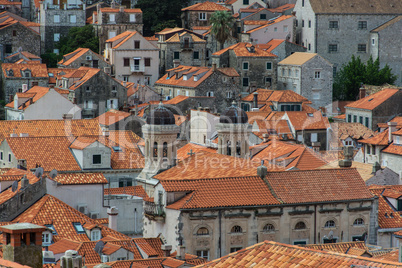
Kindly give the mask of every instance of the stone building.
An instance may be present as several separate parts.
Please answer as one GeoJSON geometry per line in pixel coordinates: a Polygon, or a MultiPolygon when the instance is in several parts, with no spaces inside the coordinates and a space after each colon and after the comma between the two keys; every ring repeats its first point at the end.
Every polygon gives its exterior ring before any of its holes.
{"type": "Polygon", "coordinates": [[[0,16],[0,60],[4,62],[6,57],[10,55],[19,51],[26,51],[35,55],[40,55],[41,51],[41,41],[39,33],[39,24],[33,22],[29,22],[22,18],[8,12],[3,12],[0,16]]]}
{"type": "Polygon", "coordinates": [[[176,68],[167,70],[167,73],[156,82],[154,86],[157,92],[161,94],[163,98],[173,98],[180,95],[192,97],[196,96],[215,97],[214,107],[212,107],[218,111],[222,111],[229,106],[233,100],[237,100],[239,93],[240,95],[239,80],[239,74],[232,68],[215,68],[201,67],[183,66],[181,65],[176,68]]]}
{"type": "Polygon", "coordinates": [[[123,85],[101,70],[87,67],[81,67],[75,71],[62,76],[58,81],[61,80],[61,89],[69,90],[69,99],[82,108],[82,118],[92,118],[96,117],[110,109],[118,109],[127,103],[127,90],[123,85]]]}
{"type": "Polygon", "coordinates": [[[53,1],[46,0],[46,1],[40,3],[39,14],[39,18],[41,38],[43,45],[41,48],[41,53],[52,52],[58,54],[59,52],[55,45],[61,38],[66,37],[69,31],[73,27],[81,27],[85,26],[86,19],[85,14],[85,5],[73,3],[68,3],[54,4],[53,1]]]}
{"type": "Polygon", "coordinates": [[[266,51],[270,52],[278,56],[278,62],[282,61],[283,60],[292,54],[296,52],[306,52],[306,48],[302,46],[284,39],[273,39],[268,42],[269,43],[256,45],[257,47],[262,49],[266,49],[266,51]]]}
{"type": "Polygon", "coordinates": [[[231,13],[231,10],[223,6],[223,5],[212,2],[206,1],[207,2],[198,3],[181,9],[182,13],[181,17],[182,21],[182,27],[192,30],[194,26],[207,26],[211,25],[210,18],[215,11],[226,11],[231,13]]]}
{"type": "Polygon", "coordinates": [[[379,58],[380,63],[380,67],[383,68],[386,64],[392,69],[392,73],[397,76],[397,80],[395,81],[395,85],[402,86],[402,64],[401,60],[395,60],[395,57],[401,53],[397,46],[395,46],[395,43],[402,43],[402,35],[395,35],[395,32],[402,28],[402,14],[396,17],[376,28],[370,31],[370,54],[374,60],[379,58]]]}
{"type": "Polygon", "coordinates": [[[346,116],[346,122],[358,122],[375,131],[379,123],[386,123],[396,115],[402,114],[402,108],[400,104],[402,96],[402,92],[400,89],[390,88],[386,88],[378,92],[371,95],[365,97],[365,90],[363,87],[360,91],[360,96],[362,98],[345,106],[346,116]]]}
{"type": "Polygon", "coordinates": [[[126,9],[122,6],[116,7],[113,0],[111,7],[101,7],[99,3],[97,6],[97,11],[92,13],[92,23],[95,29],[96,34],[99,38],[99,51],[105,50],[106,40],[110,39],[127,31],[136,31],[142,34],[143,32],[143,24],[142,13],[141,9],[126,9]]]}
{"type": "Polygon", "coordinates": [[[74,51],[63,56],[62,60],[58,62],[58,68],[78,68],[82,66],[97,68],[104,70],[104,71],[110,68],[110,64],[105,61],[102,56],[94,52],[88,48],[79,48],[74,51]]]}
{"type": "Polygon", "coordinates": [[[48,86],[49,77],[47,69],[46,64],[29,63],[18,64],[14,63],[3,63],[1,66],[2,69],[1,78],[2,93],[5,100],[10,101],[10,97],[12,97],[18,92],[24,92],[34,86],[40,86],[44,87],[48,86]]]}
{"type": "MultiPolygon", "coordinates": [[[[370,31],[389,21],[395,17],[402,14],[402,2],[398,0],[387,0],[380,2],[369,3],[366,1],[357,0],[329,2],[325,0],[301,0],[296,2],[294,10],[297,18],[296,27],[296,43],[306,47],[308,52],[317,53],[334,64],[334,73],[341,68],[343,64],[349,62],[352,55],[359,56],[364,63],[369,59],[372,48],[370,37],[370,31]]],[[[384,48],[384,53],[388,53],[386,48],[384,48]]]]}
{"type": "Polygon", "coordinates": [[[318,54],[314,53],[296,52],[278,63],[278,89],[288,89],[293,91],[312,101],[312,107],[316,109],[320,107],[324,107],[332,103],[332,97],[333,73],[332,64],[318,54]]]}
{"type": "Polygon", "coordinates": [[[212,62],[216,64],[217,67],[230,67],[235,69],[239,73],[241,82],[242,91],[246,91],[251,86],[262,88],[267,88],[276,89],[277,85],[277,56],[260,48],[256,47],[250,43],[238,43],[229,47],[214,53],[212,56],[212,62]]]}
{"type": "Polygon", "coordinates": [[[203,39],[201,35],[196,34],[190,31],[179,28],[168,31],[163,31],[158,33],[158,39],[159,37],[158,45],[160,49],[160,73],[163,74],[166,70],[179,66],[177,65],[196,66],[206,66],[206,62],[208,55],[206,45],[207,45],[207,41],[203,39]]]}

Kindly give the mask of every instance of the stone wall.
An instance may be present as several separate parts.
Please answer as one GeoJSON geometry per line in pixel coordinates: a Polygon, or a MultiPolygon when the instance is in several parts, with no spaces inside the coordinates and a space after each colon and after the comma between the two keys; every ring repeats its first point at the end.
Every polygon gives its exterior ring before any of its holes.
{"type": "MultiPolygon", "coordinates": [[[[125,22],[127,23],[120,22],[122,23],[110,24],[94,25],[97,29],[97,33],[99,40],[99,52],[102,54],[105,48],[106,40],[110,39],[109,38],[109,32],[116,32],[116,36],[126,31],[130,31],[134,30],[142,34],[143,30],[143,24],[141,23],[131,23],[125,22]]],[[[116,20],[118,16],[116,16],[116,20]]]]}
{"type": "Polygon", "coordinates": [[[88,51],[82,55],[77,59],[67,66],[63,65],[59,65],[59,68],[78,68],[82,66],[85,66],[94,68],[98,68],[102,70],[106,67],[110,67],[110,64],[105,61],[101,56],[91,51],[88,51]],[[98,60],[98,67],[94,67],[94,60],[98,60]],[[91,60],[87,60],[87,56],[91,56],[91,60]]]}
{"type": "Polygon", "coordinates": [[[28,89],[32,88],[34,83],[38,83],[38,86],[47,87],[48,87],[48,80],[49,80],[46,76],[45,78],[29,77],[24,77],[10,78],[4,79],[4,75],[3,73],[1,77],[2,79],[2,84],[1,82],[2,88],[3,96],[7,103],[10,101],[10,96],[14,97],[15,94],[21,89],[23,84],[28,84],[28,89]]]}
{"type": "Polygon", "coordinates": [[[43,266],[42,247],[39,245],[23,245],[16,247],[14,247],[10,245],[3,245],[3,258],[7,260],[11,260],[17,263],[24,265],[28,265],[33,268],[42,268],[43,266]]]}

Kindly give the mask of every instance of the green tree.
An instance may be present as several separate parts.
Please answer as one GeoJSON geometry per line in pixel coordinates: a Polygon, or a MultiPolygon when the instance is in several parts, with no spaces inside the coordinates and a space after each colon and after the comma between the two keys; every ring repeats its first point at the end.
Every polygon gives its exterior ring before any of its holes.
{"type": "Polygon", "coordinates": [[[99,40],[95,33],[93,26],[89,24],[83,27],[74,27],[70,29],[68,35],[60,39],[60,41],[56,43],[56,48],[58,48],[61,55],[64,55],[74,51],[75,50],[80,47],[84,48],[88,48],[97,53],[99,53],[99,40]]]}
{"type": "Polygon", "coordinates": [[[334,100],[355,100],[358,95],[361,84],[380,85],[387,83],[391,84],[395,82],[396,76],[392,74],[391,68],[387,65],[381,69],[380,64],[378,57],[374,62],[371,56],[365,65],[359,57],[352,56],[351,61],[344,65],[341,69],[336,75],[334,81],[333,90],[334,100]]]}
{"type": "Polygon", "coordinates": [[[143,13],[143,22],[144,26],[143,31],[144,36],[152,36],[156,32],[161,30],[165,27],[175,27],[181,24],[181,9],[188,5],[188,0],[138,0],[136,7],[141,9],[143,13]]]}
{"type": "Polygon", "coordinates": [[[216,11],[211,15],[210,20],[210,24],[212,25],[211,29],[211,33],[215,36],[216,40],[220,43],[220,49],[224,49],[224,44],[228,39],[231,35],[231,33],[234,21],[234,17],[232,16],[230,12],[224,11],[216,11]]]}

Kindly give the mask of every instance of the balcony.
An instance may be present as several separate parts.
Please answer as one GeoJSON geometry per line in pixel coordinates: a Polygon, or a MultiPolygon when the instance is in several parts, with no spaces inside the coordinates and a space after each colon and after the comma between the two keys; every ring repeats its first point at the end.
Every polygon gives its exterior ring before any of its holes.
{"type": "Polygon", "coordinates": [[[143,73],[145,68],[143,67],[145,66],[135,65],[131,65],[131,72],[134,73],[138,73],[142,72],[143,73]]]}
{"type": "Polygon", "coordinates": [[[145,216],[152,220],[155,220],[159,222],[164,222],[165,220],[165,213],[163,209],[163,204],[157,204],[153,202],[145,201],[144,208],[144,210],[145,216]]]}
{"type": "Polygon", "coordinates": [[[185,43],[180,43],[180,46],[182,50],[192,50],[194,48],[194,44],[191,42],[183,42],[185,43]]]}

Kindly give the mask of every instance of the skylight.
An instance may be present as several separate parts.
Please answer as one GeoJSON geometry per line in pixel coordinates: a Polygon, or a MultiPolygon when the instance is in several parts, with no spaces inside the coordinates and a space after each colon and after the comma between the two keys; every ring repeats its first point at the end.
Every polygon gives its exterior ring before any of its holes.
{"type": "Polygon", "coordinates": [[[373,100],[373,98],[371,98],[368,100],[369,102],[373,100]]]}
{"type": "Polygon", "coordinates": [[[85,233],[85,231],[82,225],[80,224],[82,223],[73,223],[75,230],[76,228],[77,233],[85,233]]]}
{"type": "Polygon", "coordinates": [[[118,146],[112,146],[112,148],[114,151],[115,152],[120,152],[123,150],[118,146]]]}
{"type": "Polygon", "coordinates": [[[306,114],[310,117],[314,117],[313,113],[308,113],[306,114]]]}

